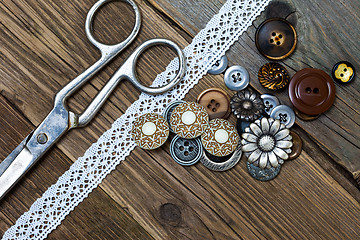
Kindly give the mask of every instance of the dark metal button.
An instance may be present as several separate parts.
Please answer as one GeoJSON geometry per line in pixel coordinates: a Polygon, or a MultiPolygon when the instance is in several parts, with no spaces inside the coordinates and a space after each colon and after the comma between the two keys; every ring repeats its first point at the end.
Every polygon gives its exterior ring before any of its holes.
{"type": "Polygon", "coordinates": [[[235,65],[227,69],[224,75],[224,80],[225,84],[230,90],[237,91],[245,89],[248,85],[250,81],[250,76],[248,72],[245,68],[241,66],[235,65]]]}
{"type": "Polygon", "coordinates": [[[250,88],[245,89],[237,92],[232,98],[230,102],[231,108],[231,109],[236,117],[239,118],[244,121],[253,121],[257,119],[261,116],[264,111],[264,104],[262,100],[256,92],[250,88]]]}
{"type": "Polygon", "coordinates": [[[332,75],[334,80],[341,84],[350,82],[354,79],[355,75],[355,70],[354,66],[350,63],[346,61],[342,61],[335,64],[332,70],[332,75]]]}
{"type": "Polygon", "coordinates": [[[333,81],[329,75],[322,70],[310,68],[306,68],[297,72],[293,77],[290,83],[289,88],[289,96],[292,103],[300,112],[310,115],[317,115],[322,113],[328,110],[332,105],[335,99],[335,94],[336,90],[333,81]]]}
{"type": "Polygon", "coordinates": [[[278,106],[274,108],[271,112],[270,117],[274,119],[279,119],[281,123],[286,124],[284,125],[288,128],[290,128],[294,125],[296,118],[295,114],[293,110],[293,109],[286,105],[278,105],[278,106]]]}
{"type": "Polygon", "coordinates": [[[215,75],[220,74],[224,72],[228,65],[228,60],[225,54],[224,56],[222,56],[220,60],[216,61],[214,65],[213,64],[212,68],[207,72],[213,75],[215,75]]]}
{"type": "Polygon", "coordinates": [[[200,105],[204,106],[206,110],[209,115],[210,121],[211,119],[220,118],[227,119],[231,113],[230,108],[230,102],[228,94],[224,91],[218,88],[211,88],[204,91],[198,96],[197,101],[200,105]]]}
{"type": "Polygon", "coordinates": [[[295,28],[289,22],[284,19],[280,18],[272,18],[263,22],[258,28],[256,32],[255,39],[256,45],[260,53],[266,57],[273,60],[278,60],[283,59],[287,57],[295,50],[297,42],[297,34],[295,28]]]}
{"type": "MultiPolygon", "coordinates": [[[[237,119],[236,124],[236,128],[239,135],[241,136],[242,133],[244,133],[246,128],[249,127],[252,122],[244,121],[240,120],[242,119],[237,119]]],[[[264,116],[262,114],[259,118],[260,121],[264,116]]]]}
{"type": "MultiPolygon", "coordinates": [[[[171,114],[176,107],[180,104],[185,102],[186,101],[178,100],[176,101],[170,102],[166,108],[165,109],[163,113],[163,116],[167,121],[169,125],[170,126],[170,120],[171,114]]],[[[173,131],[170,127],[170,131],[173,132],[173,131]]]]}
{"type": "Polygon", "coordinates": [[[275,169],[274,167],[262,169],[256,166],[252,163],[247,162],[246,164],[247,166],[248,171],[251,176],[257,180],[262,181],[268,181],[274,179],[279,173],[281,169],[281,165],[278,165],[275,169]]]}
{"type": "Polygon", "coordinates": [[[300,137],[296,132],[292,131],[290,131],[290,135],[292,136],[293,145],[291,149],[292,150],[290,154],[289,152],[289,159],[287,160],[292,160],[296,158],[301,154],[302,150],[303,143],[300,137]]]}
{"type": "Polygon", "coordinates": [[[203,154],[203,148],[201,142],[199,138],[193,139],[185,139],[180,137],[176,135],[172,140],[170,146],[170,153],[172,157],[175,161],[181,165],[188,166],[192,165],[198,162],[202,156],[203,154]]]}
{"type": "Polygon", "coordinates": [[[219,157],[212,155],[205,150],[203,155],[200,161],[203,165],[211,170],[216,171],[224,171],[229,169],[233,167],[240,161],[242,154],[241,148],[241,144],[238,144],[237,148],[236,149],[232,155],[223,157],[219,157]]]}
{"type": "Polygon", "coordinates": [[[273,90],[278,90],[283,88],[287,86],[290,80],[290,77],[288,73],[285,68],[281,65],[277,63],[265,63],[259,70],[258,74],[258,78],[262,86],[268,89],[273,90]]]}
{"type": "Polygon", "coordinates": [[[270,115],[270,114],[273,109],[274,108],[280,104],[280,103],[277,97],[273,95],[267,94],[263,94],[259,97],[263,100],[265,108],[264,109],[267,114],[270,115]]]}

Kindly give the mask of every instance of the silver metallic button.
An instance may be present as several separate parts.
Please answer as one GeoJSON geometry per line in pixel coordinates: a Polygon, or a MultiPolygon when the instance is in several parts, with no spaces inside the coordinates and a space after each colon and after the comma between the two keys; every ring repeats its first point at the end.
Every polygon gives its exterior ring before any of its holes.
{"type": "Polygon", "coordinates": [[[274,119],[279,119],[281,123],[285,124],[286,127],[289,128],[293,126],[295,122],[296,117],[294,112],[293,109],[286,105],[277,105],[271,112],[270,117],[274,119]]]}
{"type": "Polygon", "coordinates": [[[186,102],[182,100],[177,100],[175,101],[170,102],[166,108],[165,109],[163,113],[163,116],[168,123],[169,125],[170,131],[173,132],[173,130],[171,128],[170,124],[170,120],[171,114],[176,107],[182,103],[186,102]]]}
{"type": "Polygon", "coordinates": [[[265,107],[265,112],[270,116],[272,109],[273,109],[277,106],[281,104],[280,103],[277,97],[273,95],[269,94],[263,94],[259,97],[263,100],[265,107]]]}
{"type": "Polygon", "coordinates": [[[231,90],[235,91],[239,91],[245,89],[248,85],[250,81],[250,76],[248,72],[245,68],[241,66],[235,65],[236,66],[232,66],[225,71],[224,77],[225,85],[231,90]]]}
{"type": "Polygon", "coordinates": [[[261,168],[256,166],[252,163],[247,162],[246,164],[247,166],[248,171],[251,176],[257,180],[264,181],[268,181],[274,179],[279,173],[281,169],[281,165],[278,165],[275,169],[274,167],[262,169],[261,168]]]}
{"type": "Polygon", "coordinates": [[[216,61],[214,65],[213,64],[212,68],[207,72],[213,75],[215,75],[220,74],[224,72],[228,65],[228,60],[225,54],[224,56],[222,56],[220,60],[216,61]]]}
{"type": "Polygon", "coordinates": [[[202,156],[203,154],[203,148],[201,142],[199,138],[193,139],[185,139],[180,137],[176,135],[172,140],[170,146],[170,153],[172,157],[175,161],[181,165],[185,166],[189,166],[194,164],[198,162],[202,156]]]}
{"type": "Polygon", "coordinates": [[[216,171],[225,171],[233,167],[240,161],[242,154],[241,148],[241,144],[239,143],[236,148],[233,154],[229,156],[222,157],[218,157],[210,154],[204,150],[204,153],[200,160],[201,163],[206,167],[211,170],[216,171]]]}

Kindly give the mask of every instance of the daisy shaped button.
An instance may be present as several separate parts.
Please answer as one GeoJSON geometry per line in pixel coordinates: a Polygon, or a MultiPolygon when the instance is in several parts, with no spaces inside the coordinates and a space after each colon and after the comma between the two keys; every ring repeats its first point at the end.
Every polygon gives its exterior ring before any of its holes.
{"type": "Polygon", "coordinates": [[[169,135],[169,128],[168,124],[164,118],[164,117],[158,114],[152,113],[148,113],[143,115],[136,119],[136,120],[133,124],[131,135],[133,140],[138,146],[144,149],[150,150],[155,149],[159,147],[165,143],[169,135]]]}
{"type": "Polygon", "coordinates": [[[179,105],[175,108],[171,114],[170,121],[170,125],[172,130],[178,135],[183,138],[188,139],[192,139],[197,137],[201,135],[205,130],[208,126],[209,122],[209,117],[207,112],[205,108],[201,105],[194,102],[186,102],[179,105]]]}
{"type": "Polygon", "coordinates": [[[215,119],[210,121],[209,126],[201,137],[202,144],[207,152],[215,156],[221,157],[226,156],[234,152],[238,144],[239,140],[239,136],[236,131],[235,127],[226,120],[222,119],[215,119]]]}

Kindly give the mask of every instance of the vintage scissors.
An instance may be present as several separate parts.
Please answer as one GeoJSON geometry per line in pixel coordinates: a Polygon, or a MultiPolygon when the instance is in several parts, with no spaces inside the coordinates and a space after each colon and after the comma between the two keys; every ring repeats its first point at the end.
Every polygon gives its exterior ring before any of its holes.
{"type": "Polygon", "coordinates": [[[36,129],[26,137],[0,165],[0,200],[55,142],[66,132],[71,129],[84,126],[91,120],[113,90],[121,80],[125,79],[131,82],[137,88],[141,91],[148,94],[158,94],[163,93],[173,88],[183,76],[185,72],[185,59],[182,51],[176,44],[169,40],[163,39],[153,39],[146,41],[142,44],[130,55],[99,92],[83,113],[79,115],[68,110],[66,103],[67,98],[77,90],[134,40],[138,33],[140,28],[141,18],[139,10],[136,4],[131,0],[123,0],[131,5],[135,13],[135,25],[131,33],[123,42],[113,45],[107,45],[99,42],[92,36],[92,23],[95,12],[104,4],[112,0],[100,0],[93,5],[87,15],[85,26],[86,35],[92,44],[100,50],[101,54],[101,58],[77,77],[70,82],[55,95],[53,109],[36,129]],[[179,62],[179,70],[175,77],[166,85],[157,88],[144,86],[137,80],[135,69],[138,58],[144,50],[155,45],[166,45],[174,49],[178,56],[179,62]]]}

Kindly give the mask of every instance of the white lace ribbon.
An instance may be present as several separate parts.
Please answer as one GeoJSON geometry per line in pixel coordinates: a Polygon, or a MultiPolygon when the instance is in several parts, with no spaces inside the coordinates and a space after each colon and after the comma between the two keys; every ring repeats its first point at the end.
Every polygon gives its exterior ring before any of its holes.
{"type": "MultiPolygon", "coordinates": [[[[187,62],[187,71],[182,81],[176,88],[162,95],[154,96],[141,94],[138,100],[133,103],[121,117],[114,122],[111,128],[107,131],[85,152],[84,156],[79,158],[58,180],[55,184],[50,187],[31,207],[29,211],[23,214],[11,228],[4,234],[3,239],[43,239],[60,224],[63,219],[98,186],[105,177],[123,160],[128,156],[135,146],[130,134],[132,124],[138,115],[150,112],[161,113],[169,102],[184,98],[185,94],[202,78],[216,61],[219,60],[264,9],[271,0],[228,0],[219,11],[209,22],[206,27],[197,34],[190,45],[184,49],[187,62]]],[[[153,85],[161,85],[173,78],[178,67],[178,60],[174,59],[168,66],[165,71],[157,76],[153,85]]]]}

